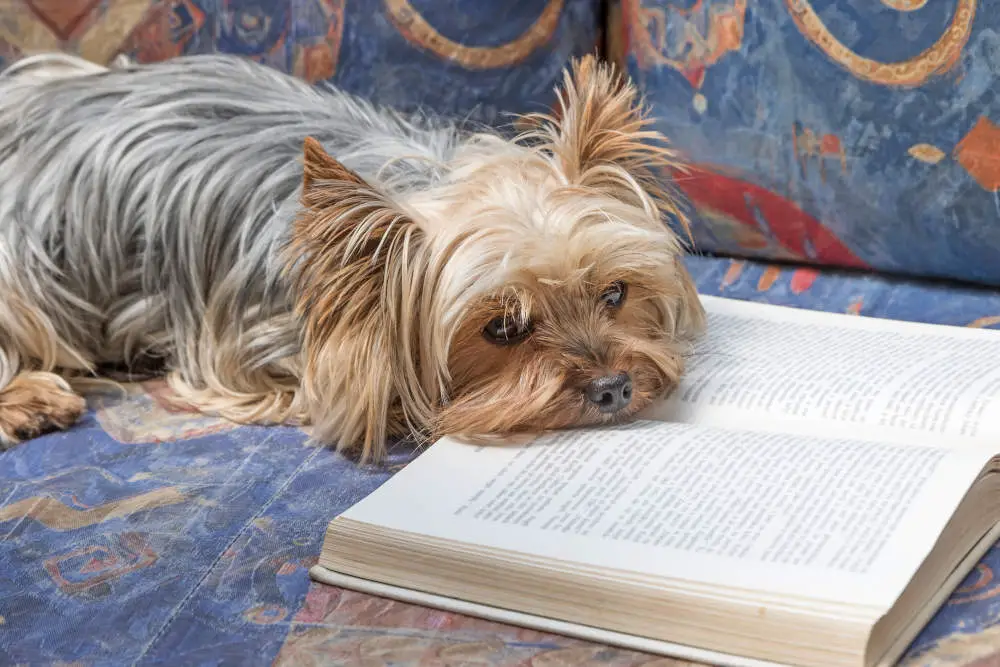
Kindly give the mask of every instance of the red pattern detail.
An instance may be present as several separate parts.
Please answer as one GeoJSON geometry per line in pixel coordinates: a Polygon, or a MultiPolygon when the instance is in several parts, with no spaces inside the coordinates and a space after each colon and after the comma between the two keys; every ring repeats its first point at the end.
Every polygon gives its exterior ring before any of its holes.
{"type": "Polygon", "coordinates": [[[151,566],[158,560],[158,555],[152,549],[144,535],[130,532],[113,537],[110,544],[87,545],[46,559],[43,564],[44,568],[63,593],[70,594],[79,593],[92,587],[121,577],[131,572],[151,566]]]}
{"type": "Polygon", "coordinates": [[[705,65],[701,64],[696,64],[696,65],[684,68],[681,73],[693,88],[697,90],[701,88],[704,82],[706,71],[705,65]]]}
{"type": "Polygon", "coordinates": [[[63,41],[69,41],[77,29],[96,7],[100,4],[100,0],[25,0],[25,5],[53,34],[63,41]]]}
{"type": "Polygon", "coordinates": [[[187,45],[208,19],[203,11],[191,0],[178,0],[174,2],[160,2],[152,6],[140,24],[134,28],[125,41],[121,51],[131,55],[139,61],[144,63],[164,61],[182,55],[187,45]]]}
{"type": "Polygon", "coordinates": [[[275,575],[281,576],[285,576],[291,574],[295,572],[299,569],[299,563],[296,561],[285,561],[277,570],[275,575]]]}
{"type": "Polygon", "coordinates": [[[97,557],[92,558],[78,570],[80,574],[90,574],[103,571],[108,570],[116,566],[119,562],[118,558],[113,555],[97,557]]]}
{"type": "Polygon", "coordinates": [[[871,268],[818,221],[791,201],[761,186],[711,170],[704,166],[690,166],[685,174],[677,176],[676,184],[694,204],[698,208],[716,211],[737,222],[759,229],[752,205],[765,221],[770,235],[785,248],[803,259],[815,263],[865,269],[871,268]],[[809,245],[814,250],[810,254],[809,245]]]}
{"type": "Polygon", "coordinates": [[[823,134],[820,140],[820,151],[825,155],[840,155],[844,150],[840,139],[838,136],[831,134],[823,134]]]}
{"type": "Polygon", "coordinates": [[[800,294],[809,290],[817,279],[819,272],[813,269],[802,268],[794,271],[791,278],[790,283],[791,291],[795,294],[800,294]]]}

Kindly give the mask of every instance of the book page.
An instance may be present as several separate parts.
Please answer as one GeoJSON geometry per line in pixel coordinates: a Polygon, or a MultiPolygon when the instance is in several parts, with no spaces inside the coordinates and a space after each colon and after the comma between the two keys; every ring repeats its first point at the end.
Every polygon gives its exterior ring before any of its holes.
{"type": "Polygon", "coordinates": [[[1000,444],[1000,332],[889,321],[704,297],[708,318],[708,331],[691,356],[681,384],[669,399],[646,410],[642,416],[649,419],[723,425],[740,428],[958,447],[973,444],[1000,444]]]}
{"type": "Polygon", "coordinates": [[[477,447],[443,439],[344,516],[414,533],[547,558],[674,579],[854,604],[890,605],[912,575],[989,456],[985,453],[838,439],[822,439],[767,432],[741,432],[682,424],[640,422],[629,425],[554,434],[522,446],[477,447]]]}

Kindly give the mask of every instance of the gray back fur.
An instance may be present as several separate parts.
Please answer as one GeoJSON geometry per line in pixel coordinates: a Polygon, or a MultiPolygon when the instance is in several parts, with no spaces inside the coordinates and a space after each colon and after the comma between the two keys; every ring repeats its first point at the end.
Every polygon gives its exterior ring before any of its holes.
{"type": "Polygon", "coordinates": [[[0,285],[12,285],[50,318],[61,337],[93,362],[133,362],[150,355],[170,357],[172,366],[188,369],[220,360],[202,359],[205,338],[241,338],[238,363],[247,370],[278,364],[298,350],[299,343],[281,273],[280,250],[296,214],[301,183],[303,139],[310,135],[349,168],[391,192],[422,187],[434,181],[460,137],[452,125],[405,119],[332,89],[319,89],[269,68],[234,57],[213,55],[181,58],[164,63],[34,83],[16,76],[0,77],[0,285]]]}

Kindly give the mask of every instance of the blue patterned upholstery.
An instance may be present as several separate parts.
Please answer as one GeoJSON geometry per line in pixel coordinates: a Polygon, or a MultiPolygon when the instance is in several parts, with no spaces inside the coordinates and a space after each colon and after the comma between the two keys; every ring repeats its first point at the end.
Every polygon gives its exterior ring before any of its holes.
{"type": "MultiPolygon", "coordinates": [[[[1000,327],[1000,292],[804,268],[808,262],[1000,282],[997,178],[991,69],[997,41],[980,0],[882,0],[883,6],[854,0],[816,0],[816,23],[805,0],[748,4],[743,0],[624,0],[612,4],[612,36],[673,140],[696,162],[695,176],[678,182],[697,208],[698,248],[801,263],[785,268],[752,261],[691,257],[689,265],[703,293],[853,314],[988,328],[1000,327]],[[958,56],[948,47],[925,68],[866,71],[857,53],[882,62],[917,58],[955,20],[958,56]],[[821,24],[848,48],[831,59],[819,45],[831,43],[821,24]],[[962,26],[969,1],[978,11],[969,31],[962,26]]],[[[175,408],[162,381],[130,386],[128,397],[93,394],[88,415],[74,430],[37,439],[0,455],[0,665],[108,665],[507,665],[573,664],[588,667],[653,666],[655,658],[361,595],[309,582],[327,521],[405,466],[414,453],[398,447],[387,467],[361,468],[328,450],[312,448],[295,428],[244,428],[175,408]]],[[[13,0],[0,4],[0,68],[26,53],[58,47],[104,63],[123,52],[144,62],[214,50],[241,53],[316,83],[330,81],[379,102],[503,122],[502,113],[544,109],[567,58],[593,50],[603,29],[599,0],[447,0],[13,0]]],[[[908,654],[911,664],[966,665],[1000,659],[1000,549],[993,549],[927,627],[908,654]]]]}
{"type": "Polygon", "coordinates": [[[759,0],[619,0],[612,29],[620,57],[641,86],[664,130],[698,168],[681,186],[698,210],[695,231],[702,251],[873,269],[927,277],[943,277],[1000,285],[1000,199],[1000,100],[997,95],[995,0],[759,0]]]}
{"type": "Polygon", "coordinates": [[[55,48],[74,52],[96,62],[106,63],[121,52],[146,63],[188,53],[225,52],[245,55],[313,82],[329,81],[368,98],[404,109],[422,107],[445,113],[468,116],[488,122],[498,121],[498,111],[538,111],[551,103],[553,87],[569,57],[593,51],[598,46],[603,18],[596,0],[521,0],[513,4],[477,0],[154,0],[61,0],[57,1],[13,0],[0,4],[0,67],[26,53],[55,48]]]}

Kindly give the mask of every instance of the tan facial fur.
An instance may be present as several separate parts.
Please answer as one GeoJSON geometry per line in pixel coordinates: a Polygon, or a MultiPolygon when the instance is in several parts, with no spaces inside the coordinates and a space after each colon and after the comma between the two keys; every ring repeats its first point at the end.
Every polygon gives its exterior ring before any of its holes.
{"type": "Polygon", "coordinates": [[[488,302],[470,312],[451,347],[452,402],[443,408],[435,423],[437,432],[478,436],[550,429],[624,420],[676,386],[683,368],[683,346],[674,340],[668,329],[672,310],[682,303],[683,295],[675,292],[681,279],[670,266],[643,274],[624,271],[602,276],[600,269],[581,271],[561,281],[538,280],[507,304],[509,316],[518,317],[522,300],[530,304],[524,309],[532,322],[531,334],[515,345],[496,345],[483,335],[484,323],[505,312],[503,302],[488,302]],[[622,374],[627,375],[627,405],[614,412],[605,412],[587,396],[592,382],[622,374]],[[625,301],[617,308],[600,300],[606,289],[617,281],[626,285],[625,301]]]}
{"type": "Polygon", "coordinates": [[[317,434],[357,440],[364,455],[378,455],[386,435],[491,437],[626,419],[674,387],[682,373],[684,345],[701,330],[704,315],[690,279],[680,262],[681,244],[662,219],[664,212],[680,215],[662,181],[677,159],[649,127],[633,87],[608,66],[586,57],[566,75],[556,116],[529,116],[521,120],[530,128],[514,142],[486,135],[459,148],[441,183],[388,197],[328,156],[316,142],[307,141],[303,211],[295,230],[290,253],[297,263],[297,312],[304,322],[303,387],[317,434]],[[504,315],[531,325],[516,344],[498,345],[483,332],[493,319],[504,315]],[[603,392],[591,382],[626,375],[631,385],[622,403],[621,382],[613,388],[616,410],[600,409],[603,392]],[[607,303],[624,286],[621,304],[607,303]]]}

